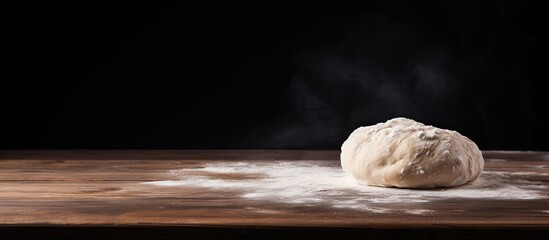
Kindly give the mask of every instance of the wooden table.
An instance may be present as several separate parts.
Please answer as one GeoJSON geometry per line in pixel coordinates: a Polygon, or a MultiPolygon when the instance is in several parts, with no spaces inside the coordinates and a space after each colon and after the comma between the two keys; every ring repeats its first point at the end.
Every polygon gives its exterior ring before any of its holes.
{"type": "Polygon", "coordinates": [[[485,171],[480,179],[464,187],[446,189],[424,190],[393,189],[361,186],[346,177],[339,165],[339,151],[258,150],[4,150],[0,152],[0,237],[41,238],[77,237],[90,239],[127,237],[146,238],[211,237],[233,239],[245,237],[276,239],[289,236],[297,238],[312,237],[324,239],[369,237],[383,239],[398,237],[447,239],[496,237],[503,238],[543,238],[549,236],[549,152],[510,152],[484,151],[485,171]]]}

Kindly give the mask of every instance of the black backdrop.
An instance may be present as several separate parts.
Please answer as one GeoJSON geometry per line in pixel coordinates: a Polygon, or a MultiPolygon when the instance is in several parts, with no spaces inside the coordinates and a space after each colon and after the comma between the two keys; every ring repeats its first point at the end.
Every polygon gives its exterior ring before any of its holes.
{"type": "Polygon", "coordinates": [[[541,38],[546,29],[546,12],[537,1],[362,1],[358,5],[336,1],[329,3],[282,3],[278,1],[263,1],[256,3],[172,1],[126,2],[73,1],[66,4],[44,2],[4,5],[2,36],[8,76],[1,79],[1,103],[0,148],[26,148],[286,148],[337,149],[353,129],[399,116],[409,117],[428,124],[456,130],[476,141],[481,149],[549,150],[548,132],[547,77],[542,73],[547,43],[541,38]]]}

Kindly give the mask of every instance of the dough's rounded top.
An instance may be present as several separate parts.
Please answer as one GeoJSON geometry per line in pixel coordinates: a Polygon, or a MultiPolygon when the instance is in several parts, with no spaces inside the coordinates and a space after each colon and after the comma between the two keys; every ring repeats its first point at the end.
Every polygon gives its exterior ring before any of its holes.
{"type": "Polygon", "coordinates": [[[426,188],[458,186],[474,180],[480,175],[484,165],[482,155],[476,144],[466,137],[454,131],[428,126],[410,119],[399,117],[375,125],[357,128],[342,145],[341,162],[343,169],[359,183],[365,185],[408,188],[426,188]]]}

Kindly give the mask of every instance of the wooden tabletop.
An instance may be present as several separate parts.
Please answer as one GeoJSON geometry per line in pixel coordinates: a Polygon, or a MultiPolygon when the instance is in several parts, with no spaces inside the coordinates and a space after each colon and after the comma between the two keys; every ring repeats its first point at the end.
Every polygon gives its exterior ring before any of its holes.
{"type": "Polygon", "coordinates": [[[0,227],[13,230],[21,227],[94,226],[104,227],[115,226],[144,227],[150,226],[190,228],[194,227],[261,228],[396,229],[492,229],[496,230],[515,229],[547,232],[549,228],[549,152],[513,152],[483,151],[486,163],[484,171],[479,180],[465,186],[446,189],[421,190],[369,187],[356,184],[342,172],[339,161],[339,151],[258,150],[4,150],[0,153],[0,227]]]}

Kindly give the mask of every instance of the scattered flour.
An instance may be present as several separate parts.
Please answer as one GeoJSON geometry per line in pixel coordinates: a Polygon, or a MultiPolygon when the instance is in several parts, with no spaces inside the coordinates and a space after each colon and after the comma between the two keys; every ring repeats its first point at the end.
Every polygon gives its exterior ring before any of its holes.
{"type": "Polygon", "coordinates": [[[415,209],[413,210],[409,210],[405,211],[406,213],[420,215],[427,214],[433,212],[432,210],[424,209],[415,209]]]}
{"type": "Polygon", "coordinates": [[[400,212],[411,214],[428,214],[431,210],[422,208],[421,203],[449,199],[477,199],[522,200],[546,198],[541,192],[547,186],[540,182],[517,179],[511,177],[512,173],[485,171],[480,178],[472,183],[459,187],[444,189],[416,190],[378,187],[357,185],[354,180],[347,176],[341,168],[330,166],[323,166],[314,161],[306,161],[292,162],[284,161],[262,162],[221,162],[211,163],[201,168],[172,170],[168,172],[178,180],[142,182],[149,185],[170,187],[185,186],[200,187],[232,192],[250,200],[265,201],[274,201],[280,203],[325,206],[382,213],[395,211],[395,205],[401,206],[400,212]],[[240,179],[222,178],[216,178],[214,174],[250,174],[257,177],[240,179]]]}
{"type": "Polygon", "coordinates": [[[489,161],[494,162],[504,162],[508,160],[504,159],[489,159],[489,161]]]}

